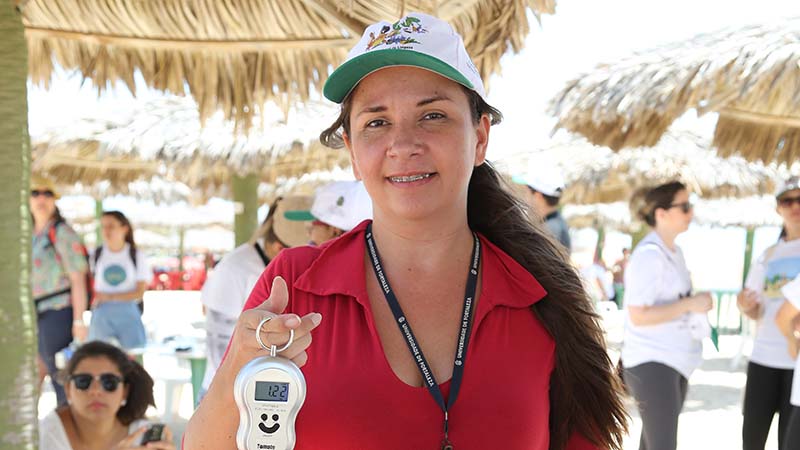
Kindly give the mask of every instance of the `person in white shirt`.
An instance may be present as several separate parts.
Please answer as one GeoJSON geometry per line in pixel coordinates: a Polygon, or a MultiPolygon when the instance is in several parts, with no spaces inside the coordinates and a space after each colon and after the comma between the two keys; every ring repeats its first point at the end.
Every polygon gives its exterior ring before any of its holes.
{"type": "Polygon", "coordinates": [[[800,343],[800,275],[782,287],[781,291],[786,300],[777,314],[776,323],[787,339],[789,352],[792,357],[796,359],[790,398],[791,410],[790,415],[783,438],[781,449],[793,449],[800,448],[800,360],[797,356],[800,343]]]}
{"type": "Polygon", "coordinates": [[[624,297],[625,325],[622,352],[625,384],[637,402],[643,425],[639,448],[649,450],[676,450],[678,419],[687,393],[689,376],[702,363],[702,340],[710,331],[706,314],[713,306],[709,293],[692,294],[691,278],[681,250],[675,243],[676,237],[688,229],[692,216],[692,207],[686,187],[677,181],[638,192],[632,203],[633,209],[653,230],[635,247],[624,275],[625,289],[624,297]]]}
{"type": "Polygon", "coordinates": [[[789,448],[783,446],[791,412],[790,400],[795,362],[789,353],[786,341],[776,323],[777,312],[785,302],[780,288],[800,274],[800,178],[790,177],[781,183],[776,192],[777,210],[785,223],[780,241],[767,249],[753,266],[748,274],[744,289],[737,296],[737,305],[741,312],[758,323],[753,349],[748,366],[743,409],[744,416],[742,433],[744,450],[763,450],[775,412],[779,413],[778,437],[780,449],[789,448]]]}
{"type": "Polygon", "coordinates": [[[263,223],[254,233],[250,240],[223,257],[205,283],[201,291],[201,301],[206,309],[207,357],[206,371],[202,385],[204,391],[208,389],[229,343],[233,329],[245,302],[249,294],[259,277],[271,260],[275,258],[282,249],[306,244],[308,235],[303,225],[289,221],[284,218],[284,211],[295,209],[308,209],[312,199],[308,196],[287,196],[276,199],[270,207],[269,212],[263,223]]]}
{"type": "Polygon", "coordinates": [[[104,211],[100,220],[103,240],[103,244],[96,249],[90,260],[94,277],[94,296],[92,302],[92,318],[89,331],[89,340],[117,341],[123,349],[131,349],[145,346],[146,342],[145,330],[141,317],[141,304],[144,293],[152,277],[152,271],[143,252],[137,249],[134,239],[132,225],[125,215],[118,211],[104,211]]]}
{"type": "Polygon", "coordinates": [[[118,347],[99,341],[91,341],[76,350],[64,371],[58,375],[65,388],[68,404],[52,411],[39,422],[39,448],[46,450],[78,450],[87,449],[132,450],[136,449],[175,450],[170,429],[164,426],[161,439],[143,445],[142,438],[150,423],[144,418],[149,405],[154,407],[153,380],[141,365],[131,359],[118,347]]]}

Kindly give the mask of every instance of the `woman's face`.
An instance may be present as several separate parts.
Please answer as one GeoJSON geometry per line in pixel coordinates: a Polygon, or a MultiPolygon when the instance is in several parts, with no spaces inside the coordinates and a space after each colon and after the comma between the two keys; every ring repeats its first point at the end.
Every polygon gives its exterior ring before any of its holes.
{"type": "Polygon", "coordinates": [[[103,240],[106,244],[116,245],[120,245],[125,242],[125,237],[128,231],[128,227],[124,225],[114,217],[109,215],[102,216],[100,221],[103,240]]]}
{"type": "Polygon", "coordinates": [[[784,193],[778,200],[777,212],[780,214],[784,222],[788,226],[794,226],[792,227],[800,226],[800,189],[796,189],[784,193]]]}
{"type": "Polygon", "coordinates": [[[662,208],[657,209],[657,216],[656,214],[657,225],[677,234],[687,231],[693,217],[693,210],[690,203],[688,190],[680,190],[675,195],[671,204],[671,207],[662,209],[662,208]],[[685,210],[686,205],[690,205],[689,210],[685,210]]]}
{"type": "Polygon", "coordinates": [[[382,215],[405,220],[417,220],[434,216],[449,217],[466,214],[466,205],[468,184],[474,167],[483,163],[488,142],[490,122],[486,115],[477,124],[473,121],[466,93],[459,84],[427,70],[411,67],[391,67],[376,71],[362,80],[353,92],[349,133],[344,134],[345,143],[350,152],[355,177],[363,181],[374,203],[376,218],[382,215]]]}
{"type": "Polygon", "coordinates": [[[308,231],[309,239],[311,244],[317,246],[321,245],[326,242],[337,237],[343,233],[337,228],[319,221],[315,220],[308,225],[308,231]]]}
{"type": "Polygon", "coordinates": [[[107,380],[115,376],[122,380],[122,375],[118,367],[106,357],[86,357],[78,363],[65,387],[66,394],[70,407],[74,413],[91,420],[97,420],[115,417],[122,404],[123,399],[127,399],[128,389],[124,383],[118,383],[114,390],[108,391],[112,384],[107,380]],[[92,380],[87,389],[79,389],[82,387],[80,378],[87,379],[86,375],[91,376],[92,380]],[[100,377],[106,378],[105,383],[100,377]]]}
{"type": "Polygon", "coordinates": [[[45,188],[32,188],[30,197],[29,198],[29,207],[35,218],[43,217],[50,218],[54,214],[56,205],[53,192],[45,188]]]}

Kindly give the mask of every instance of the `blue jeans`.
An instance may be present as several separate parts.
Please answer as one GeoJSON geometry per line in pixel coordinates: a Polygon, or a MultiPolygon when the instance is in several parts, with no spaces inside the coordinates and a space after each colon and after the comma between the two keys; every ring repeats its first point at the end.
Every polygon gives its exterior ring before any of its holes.
{"type": "Polygon", "coordinates": [[[145,346],[146,342],[145,332],[137,302],[129,301],[103,303],[92,311],[92,317],[89,331],[88,340],[97,340],[108,341],[116,339],[121,347],[126,350],[145,346]]]}
{"type": "Polygon", "coordinates": [[[55,363],[55,354],[69,345],[72,341],[72,333],[73,311],[72,307],[68,307],[60,310],[50,310],[39,313],[37,318],[38,336],[38,352],[44,363],[50,376],[53,387],[56,394],[58,407],[66,404],[66,398],[64,388],[56,379],[56,375],[58,370],[55,363]]]}

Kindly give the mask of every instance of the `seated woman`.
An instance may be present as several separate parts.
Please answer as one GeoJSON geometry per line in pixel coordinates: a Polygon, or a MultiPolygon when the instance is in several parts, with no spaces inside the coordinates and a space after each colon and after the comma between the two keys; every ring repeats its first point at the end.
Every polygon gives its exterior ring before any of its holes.
{"type": "Polygon", "coordinates": [[[147,449],[174,450],[171,431],[165,427],[162,440],[142,446],[141,441],[149,423],[144,418],[148,405],[154,405],[153,390],[153,380],[140,364],[129,359],[123,351],[112,345],[95,340],[82,346],[73,355],[60,377],[60,381],[64,384],[68,405],[56,409],[41,420],[39,429],[40,437],[40,448],[50,450],[69,450],[78,449],[115,450],[147,449]]]}

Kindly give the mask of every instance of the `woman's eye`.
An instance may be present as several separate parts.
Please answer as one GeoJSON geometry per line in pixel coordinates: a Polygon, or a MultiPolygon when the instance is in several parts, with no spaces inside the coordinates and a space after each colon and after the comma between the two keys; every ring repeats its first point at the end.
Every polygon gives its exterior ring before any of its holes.
{"type": "Polygon", "coordinates": [[[438,112],[432,112],[424,115],[423,118],[425,120],[431,120],[440,119],[445,117],[444,115],[438,112]]]}
{"type": "Polygon", "coordinates": [[[387,122],[383,119],[376,119],[370,121],[366,123],[366,128],[370,128],[379,127],[385,125],[387,122]]]}

